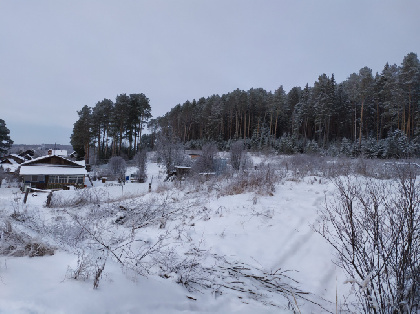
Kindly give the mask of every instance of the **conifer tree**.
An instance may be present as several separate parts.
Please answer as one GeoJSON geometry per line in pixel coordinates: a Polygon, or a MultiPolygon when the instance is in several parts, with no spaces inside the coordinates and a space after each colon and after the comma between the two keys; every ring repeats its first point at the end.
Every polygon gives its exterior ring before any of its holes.
{"type": "Polygon", "coordinates": [[[91,145],[92,136],[91,127],[91,123],[92,119],[91,114],[91,108],[85,105],[82,110],[78,111],[79,119],[74,123],[73,132],[70,138],[70,142],[76,152],[80,158],[84,157],[87,162],[89,161],[89,148],[91,145]]]}
{"type": "Polygon", "coordinates": [[[6,124],[4,120],[2,119],[0,119],[0,154],[2,154],[6,153],[13,143],[13,142],[10,138],[9,133],[10,135],[10,131],[6,126],[6,124]]]}

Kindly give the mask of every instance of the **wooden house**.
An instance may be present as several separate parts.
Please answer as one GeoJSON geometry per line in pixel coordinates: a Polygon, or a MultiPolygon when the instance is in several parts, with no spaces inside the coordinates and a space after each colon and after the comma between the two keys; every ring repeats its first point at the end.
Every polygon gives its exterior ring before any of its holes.
{"type": "Polygon", "coordinates": [[[74,186],[79,188],[84,187],[84,180],[87,172],[83,163],[81,162],[75,162],[61,156],[50,155],[41,157],[22,163],[20,169],[20,176],[23,183],[23,187],[28,186],[40,189],[68,189],[69,186],[74,186]]]}

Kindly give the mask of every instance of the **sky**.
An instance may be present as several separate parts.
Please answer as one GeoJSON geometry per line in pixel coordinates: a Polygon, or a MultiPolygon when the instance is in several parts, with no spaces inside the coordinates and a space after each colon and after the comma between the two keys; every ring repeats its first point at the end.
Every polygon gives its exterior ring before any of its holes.
{"type": "Polygon", "coordinates": [[[272,92],[282,85],[287,91],[296,86],[312,85],[322,73],[334,74],[337,82],[342,82],[351,74],[366,66],[380,73],[386,63],[400,65],[407,53],[420,53],[420,1],[416,0],[214,0],[39,0],[0,0],[0,119],[4,119],[15,144],[39,144],[46,143],[69,144],[73,126],[78,118],[77,112],[85,105],[92,107],[105,98],[114,100],[118,94],[143,93],[149,98],[153,117],[162,116],[173,107],[186,101],[230,92],[237,88],[244,90],[261,87],[272,92]]]}

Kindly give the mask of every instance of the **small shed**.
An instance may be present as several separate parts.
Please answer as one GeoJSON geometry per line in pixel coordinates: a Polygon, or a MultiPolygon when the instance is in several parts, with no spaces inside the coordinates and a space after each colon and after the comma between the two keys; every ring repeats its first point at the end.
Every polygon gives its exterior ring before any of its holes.
{"type": "Polygon", "coordinates": [[[191,167],[185,166],[175,166],[176,172],[176,176],[181,178],[184,177],[190,173],[191,167]]]}
{"type": "Polygon", "coordinates": [[[45,156],[22,163],[20,169],[20,176],[23,183],[23,187],[28,186],[40,189],[65,189],[70,186],[74,186],[78,188],[84,187],[84,180],[87,173],[85,166],[78,162],[75,162],[61,156],[51,155],[53,156],[45,156]]]}

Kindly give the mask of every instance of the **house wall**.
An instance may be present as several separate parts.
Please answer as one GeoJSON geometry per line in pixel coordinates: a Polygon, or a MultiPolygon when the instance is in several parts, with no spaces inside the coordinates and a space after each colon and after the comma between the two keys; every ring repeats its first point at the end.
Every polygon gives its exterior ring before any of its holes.
{"type": "Polygon", "coordinates": [[[23,176],[24,186],[31,186],[32,188],[43,189],[63,189],[69,186],[74,186],[79,188],[84,187],[84,183],[85,175],[32,175],[30,176],[26,175],[23,176]]]}

